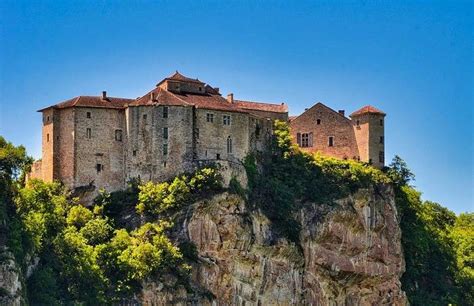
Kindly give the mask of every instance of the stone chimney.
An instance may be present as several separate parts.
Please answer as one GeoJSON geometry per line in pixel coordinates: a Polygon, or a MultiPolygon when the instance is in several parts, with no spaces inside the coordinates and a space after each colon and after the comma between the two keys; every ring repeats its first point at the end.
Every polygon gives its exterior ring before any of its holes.
{"type": "Polygon", "coordinates": [[[107,92],[106,91],[102,91],[102,100],[107,100],[107,92]]]}
{"type": "Polygon", "coordinates": [[[345,116],[345,110],[338,110],[338,113],[342,115],[343,116],[345,116]]]}
{"type": "Polygon", "coordinates": [[[150,99],[153,103],[155,100],[155,94],[156,93],[152,92],[150,94],[150,99]]]}
{"type": "Polygon", "coordinates": [[[233,103],[234,102],[234,98],[233,93],[229,93],[227,96],[227,100],[229,103],[233,103]]]}

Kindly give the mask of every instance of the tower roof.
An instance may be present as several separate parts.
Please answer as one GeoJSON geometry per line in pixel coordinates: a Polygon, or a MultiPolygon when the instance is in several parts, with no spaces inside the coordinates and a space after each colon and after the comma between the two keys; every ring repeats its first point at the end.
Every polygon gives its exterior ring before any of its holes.
{"type": "Polygon", "coordinates": [[[354,112],[350,115],[351,117],[354,116],[362,115],[368,113],[383,115],[385,116],[386,114],[380,110],[370,105],[367,105],[354,112]]]}
{"type": "Polygon", "coordinates": [[[177,71],[175,73],[159,82],[156,86],[158,86],[164,82],[168,80],[174,81],[187,82],[193,83],[204,84],[204,83],[197,79],[198,78],[194,79],[190,78],[183,75],[177,71]]]}

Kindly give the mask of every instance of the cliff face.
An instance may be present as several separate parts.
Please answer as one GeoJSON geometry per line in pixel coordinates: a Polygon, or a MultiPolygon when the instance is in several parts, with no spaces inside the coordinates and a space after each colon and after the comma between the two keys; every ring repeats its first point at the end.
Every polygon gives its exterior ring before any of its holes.
{"type": "Polygon", "coordinates": [[[361,190],[346,198],[338,200],[331,204],[304,203],[296,216],[301,225],[300,245],[291,244],[284,239],[277,238],[271,228],[269,220],[258,211],[251,211],[243,199],[238,196],[226,193],[220,194],[209,200],[196,203],[188,210],[179,225],[181,239],[185,237],[196,245],[199,258],[192,268],[192,286],[202,294],[188,294],[184,288],[169,290],[162,283],[148,282],[139,299],[146,304],[183,303],[253,305],[287,304],[326,305],[403,305],[407,303],[399,279],[404,270],[404,263],[400,240],[401,236],[392,188],[386,186],[376,186],[367,190],[361,190]]]}

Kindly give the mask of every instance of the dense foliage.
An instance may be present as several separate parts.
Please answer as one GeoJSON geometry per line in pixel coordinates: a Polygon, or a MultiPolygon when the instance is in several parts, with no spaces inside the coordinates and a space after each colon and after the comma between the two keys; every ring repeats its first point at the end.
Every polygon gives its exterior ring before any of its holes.
{"type": "Polygon", "coordinates": [[[434,202],[421,200],[421,194],[408,184],[415,178],[404,161],[396,156],[387,172],[393,179],[402,232],[402,243],[406,264],[406,271],[402,277],[402,288],[406,292],[411,305],[474,305],[474,214],[470,213],[461,214],[458,218],[454,213],[434,202]]]}
{"type": "MultiPolygon", "coordinates": [[[[176,247],[167,235],[172,224],[169,217],[189,203],[222,190],[222,181],[216,168],[207,167],[193,174],[179,176],[168,182],[142,184],[133,180],[127,189],[109,194],[104,192],[97,198],[93,209],[81,206],[61,184],[33,180],[24,186],[24,175],[33,161],[21,146],[17,148],[0,136],[0,242],[5,242],[24,271],[34,257],[40,258],[38,265],[26,282],[29,304],[36,305],[81,304],[86,305],[113,304],[125,301],[140,288],[143,280],[150,277],[160,279],[170,274],[187,279],[189,268],[184,261],[197,261],[197,249],[191,242],[183,241],[176,247]],[[124,210],[140,213],[151,221],[126,230],[120,220],[124,210]]],[[[302,153],[291,141],[287,124],[276,122],[275,138],[268,152],[258,156],[248,156],[244,162],[249,180],[249,190],[245,191],[236,179],[232,179],[228,190],[246,197],[251,205],[266,214],[279,234],[297,243],[299,230],[298,224],[293,217],[297,209],[306,202],[329,203],[361,188],[380,183],[390,183],[394,185],[402,232],[402,242],[406,263],[406,271],[402,278],[402,284],[412,305],[474,305],[474,213],[465,213],[458,216],[436,203],[421,200],[420,193],[409,184],[415,178],[404,161],[397,156],[388,168],[381,171],[359,162],[338,160],[321,156],[302,153]]]]}
{"type": "Polygon", "coordinates": [[[288,125],[284,122],[276,121],[274,137],[271,146],[268,151],[259,156],[248,156],[244,162],[249,180],[249,201],[254,207],[262,210],[272,222],[274,229],[283,236],[294,242],[298,242],[299,230],[299,225],[294,219],[294,213],[303,202],[330,203],[336,199],[341,198],[362,187],[367,187],[371,184],[389,182],[389,177],[380,171],[366,164],[348,160],[342,160],[304,153],[291,143],[291,137],[288,125]]]}

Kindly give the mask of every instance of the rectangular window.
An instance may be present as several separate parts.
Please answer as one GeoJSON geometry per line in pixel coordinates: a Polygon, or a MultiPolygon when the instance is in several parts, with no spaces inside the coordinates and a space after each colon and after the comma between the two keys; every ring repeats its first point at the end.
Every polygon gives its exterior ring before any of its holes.
{"type": "Polygon", "coordinates": [[[98,174],[99,173],[103,170],[103,165],[101,164],[96,164],[96,168],[98,174]]]}
{"type": "Polygon", "coordinates": [[[115,139],[116,141],[120,141],[121,143],[122,139],[122,130],[118,129],[116,130],[115,131],[115,139]]]}
{"type": "Polygon", "coordinates": [[[169,107],[165,106],[163,108],[163,118],[168,118],[168,108],[169,107]]]}
{"type": "Polygon", "coordinates": [[[232,154],[233,150],[232,138],[229,136],[228,135],[227,142],[227,152],[228,154],[232,154]]]}
{"type": "Polygon", "coordinates": [[[213,123],[214,116],[215,115],[211,113],[207,113],[206,116],[206,121],[212,123],[213,123]]]}
{"type": "Polygon", "coordinates": [[[313,133],[303,133],[298,137],[300,137],[300,141],[299,143],[300,147],[312,147],[313,145],[313,133]]]}
{"type": "Polygon", "coordinates": [[[133,150],[132,155],[135,156],[136,156],[137,152],[137,150],[133,150]]]}
{"type": "Polygon", "coordinates": [[[86,137],[89,139],[91,139],[91,128],[87,128],[86,131],[86,137]]]}
{"type": "Polygon", "coordinates": [[[223,125],[231,125],[231,116],[229,115],[223,115],[223,125]]]}
{"type": "Polygon", "coordinates": [[[51,141],[50,140],[50,136],[51,135],[47,134],[47,142],[51,141]]]}
{"type": "Polygon", "coordinates": [[[333,147],[334,145],[334,138],[335,137],[331,136],[328,138],[328,145],[329,147],[333,147]]]}
{"type": "Polygon", "coordinates": [[[380,136],[379,144],[380,142],[380,144],[384,144],[384,136],[380,136]]]}
{"type": "Polygon", "coordinates": [[[47,122],[51,121],[50,120],[50,116],[47,116],[47,122]]]}
{"type": "Polygon", "coordinates": [[[163,137],[164,139],[168,139],[168,127],[164,127],[163,130],[163,137]]]}
{"type": "Polygon", "coordinates": [[[384,153],[385,152],[381,151],[379,153],[379,161],[380,163],[384,163],[384,153]]]}
{"type": "Polygon", "coordinates": [[[90,119],[91,117],[91,112],[87,112],[86,115],[86,117],[90,119]]]}
{"type": "Polygon", "coordinates": [[[164,144],[163,145],[163,155],[166,155],[164,156],[168,155],[168,144],[166,143],[164,144]]]}
{"type": "Polygon", "coordinates": [[[309,145],[309,134],[307,133],[302,133],[301,136],[301,147],[308,147],[309,145]]]}
{"type": "Polygon", "coordinates": [[[143,116],[143,120],[146,120],[147,118],[147,114],[144,114],[143,116]]]}
{"type": "Polygon", "coordinates": [[[383,126],[383,119],[380,119],[380,126],[383,126]]]}

